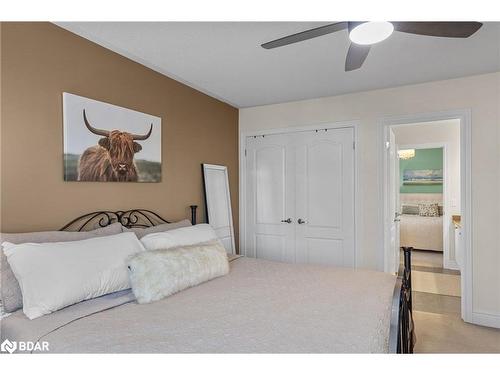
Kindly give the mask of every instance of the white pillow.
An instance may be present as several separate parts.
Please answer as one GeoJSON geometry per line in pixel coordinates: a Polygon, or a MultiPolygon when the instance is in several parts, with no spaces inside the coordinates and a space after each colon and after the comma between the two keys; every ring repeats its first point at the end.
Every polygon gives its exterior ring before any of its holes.
{"type": "Polygon", "coordinates": [[[149,303],[166,297],[185,289],[227,274],[229,270],[229,265],[226,250],[219,240],[213,242],[177,248],[143,252],[132,257],[128,264],[132,289],[138,303],[149,303]]]}
{"type": "Polygon", "coordinates": [[[28,319],[33,319],[78,302],[114,292],[130,288],[126,261],[130,256],[145,250],[133,232],[77,241],[48,243],[26,243],[17,245],[7,242],[3,243],[4,252],[22,291],[23,301],[23,310],[28,319]]]}
{"type": "Polygon", "coordinates": [[[147,250],[151,250],[168,249],[183,246],[187,246],[211,241],[217,239],[217,236],[215,232],[209,224],[199,224],[193,226],[175,229],[164,232],[155,233],[149,234],[141,238],[141,242],[147,250]]]}

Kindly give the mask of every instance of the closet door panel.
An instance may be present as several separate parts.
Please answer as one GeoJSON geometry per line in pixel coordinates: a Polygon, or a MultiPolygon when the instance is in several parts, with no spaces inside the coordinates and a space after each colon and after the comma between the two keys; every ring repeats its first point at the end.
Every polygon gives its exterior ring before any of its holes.
{"type": "Polygon", "coordinates": [[[305,256],[305,262],[313,264],[336,265],[343,265],[345,260],[344,257],[343,241],[335,239],[308,238],[306,239],[305,256]]]}
{"type": "Polygon", "coordinates": [[[256,224],[272,224],[279,223],[285,214],[285,167],[285,163],[286,151],[284,146],[280,145],[264,146],[255,150],[255,189],[256,199],[255,203],[256,219],[256,224]]]}
{"type": "Polygon", "coordinates": [[[284,261],[286,258],[286,249],[285,236],[281,235],[257,234],[255,235],[256,253],[256,257],[258,258],[270,260],[275,261],[284,261]]]}
{"type": "Polygon", "coordinates": [[[297,262],[325,264],[339,266],[354,267],[354,151],[353,147],[354,135],[352,128],[343,128],[301,133],[296,135],[295,143],[296,155],[296,256],[297,262]]]}
{"type": "Polygon", "coordinates": [[[247,256],[286,262],[295,262],[294,228],[293,221],[289,223],[281,221],[293,217],[294,201],[294,177],[293,150],[290,144],[290,137],[286,134],[261,137],[249,137],[246,141],[246,195],[247,199],[246,206],[246,225],[245,248],[247,256]]]}
{"type": "Polygon", "coordinates": [[[306,174],[305,178],[306,210],[306,215],[310,227],[334,229],[340,229],[342,222],[342,180],[338,177],[342,175],[342,144],[331,140],[320,140],[316,142],[313,142],[305,148],[305,162],[306,174]]]}

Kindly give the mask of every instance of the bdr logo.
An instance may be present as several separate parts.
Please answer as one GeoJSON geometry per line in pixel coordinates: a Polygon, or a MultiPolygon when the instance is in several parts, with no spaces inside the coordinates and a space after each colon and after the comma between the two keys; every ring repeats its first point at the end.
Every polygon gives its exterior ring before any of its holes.
{"type": "Polygon", "coordinates": [[[8,352],[12,354],[16,349],[17,347],[17,343],[15,342],[11,342],[10,340],[6,339],[0,346],[0,350],[3,352],[8,352]]]}
{"type": "Polygon", "coordinates": [[[49,351],[49,343],[45,341],[39,342],[26,341],[21,341],[17,342],[6,339],[0,346],[0,352],[7,352],[11,354],[17,350],[20,352],[47,351],[49,351]]]}

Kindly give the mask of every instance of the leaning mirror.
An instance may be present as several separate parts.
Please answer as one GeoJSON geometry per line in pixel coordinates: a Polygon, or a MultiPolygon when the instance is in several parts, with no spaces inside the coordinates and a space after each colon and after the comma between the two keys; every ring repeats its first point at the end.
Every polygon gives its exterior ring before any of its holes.
{"type": "Polygon", "coordinates": [[[235,254],[235,244],[231,205],[227,166],[208,164],[202,164],[205,196],[205,204],[208,223],[212,226],[220,240],[229,254],[235,254]]]}

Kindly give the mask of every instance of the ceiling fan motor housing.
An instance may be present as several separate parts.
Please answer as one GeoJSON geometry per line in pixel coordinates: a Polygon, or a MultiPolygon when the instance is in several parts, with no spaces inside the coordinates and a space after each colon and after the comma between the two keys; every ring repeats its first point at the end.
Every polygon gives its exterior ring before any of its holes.
{"type": "Polygon", "coordinates": [[[368,22],[369,21],[348,21],[348,32],[350,33],[353,29],[361,24],[368,22]]]}

